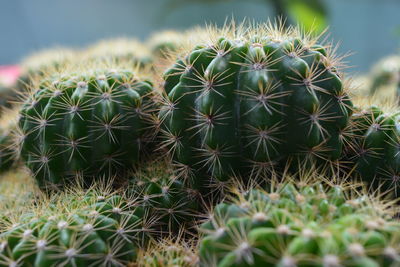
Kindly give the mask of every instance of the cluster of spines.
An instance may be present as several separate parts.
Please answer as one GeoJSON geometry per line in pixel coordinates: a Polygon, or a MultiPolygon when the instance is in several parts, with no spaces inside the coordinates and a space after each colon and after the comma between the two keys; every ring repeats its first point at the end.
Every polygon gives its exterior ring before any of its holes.
{"type": "Polygon", "coordinates": [[[200,240],[200,266],[263,266],[267,265],[284,267],[295,266],[328,266],[332,267],[345,266],[397,266],[400,260],[399,233],[400,223],[392,218],[395,211],[393,202],[385,202],[356,190],[354,185],[325,183],[320,181],[320,176],[318,182],[309,181],[305,183],[287,180],[283,183],[275,183],[266,191],[255,187],[245,191],[235,190],[233,198],[229,201],[217,205],[211,214],[210,219],[201,226],[204,233],[200,240]]]}

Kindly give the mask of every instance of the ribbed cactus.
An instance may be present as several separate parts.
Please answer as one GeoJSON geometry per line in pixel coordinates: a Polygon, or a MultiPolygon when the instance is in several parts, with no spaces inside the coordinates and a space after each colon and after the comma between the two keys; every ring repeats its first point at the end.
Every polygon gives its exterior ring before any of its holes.
{"type": "Polygon", "coordinates": [[[400,237],[400,222],[391,218],[395,209],[390,210],[391,203],[386,203],[355,190],[349,185],[333,185],[319,182],[314,183],[286,182],[282,184],[277,184],[267,191],[253,188],[245,192],[236,192],[233,201],[219,204],[212,213],[209,221],[204,223],[201,228],[205,233],[200,242],[200,258],[201,266],[216,266],[220,267],[231,266],[275,266],[283,267],[306,266],[342,267],[349,266],[400,266],[400,247],[398,241],[400,237]]]}
{"type": "Polygon", "coordinates": [[[352,106],[344,87],[342,75],[337,68],[336,57],[313,39],[294,28],[282,32],[275,25],[269,24],[245,31],[232,29],[210,34],[222,36],[208,45],[200,44],[165,72],[165,103],[160,113],[165,144],[173,154],[175,162],[183,169],[190,171],[205,172],[220,180],[225,180],[230,176],[249,172],[257,175],[289,157],[304,159],[321,157],[332,160],[339,159],[343,144],[340,133],[347,126],[352,106]]]}
{"type": "Polygon", "coordinates": [[[150,221],[152,221],[152,230],[155,235],[169,235],[172,233],[177,233],[184,228],[189,232],[199,218],[202,207],[204,210],[204,204],[200,192],[192,188],[187,186],[175,176],[168,161],[157,161],[148,163],[137,172],[130,176],[130,185],[129,189],[133,196],[137,201],[138,208],[142,209],[145,216],[150,221]]]}
{"type": "Polygon", "coordinates": [[[104,191],[104,196],[101,191],[91,189],[86,192],[73,192],[56,196],[48,202],[41,202],[36,206],[32,206],[30,212],[22,213],[18,219],[0,232],[0,266],[122,266],[135,259],[137,252],[137,240],[141,227],[141,219],[135,215],[135,210],[129,205],[130,200],[109,191],[104,191]]]}
{"type": "Polygon", "coordinates": [[[393,190],[397,195],[397,188],[400,184],[400,113],[386,114],[378,107],[374,106],[364,110],[359,110],[353,114],[347,137],[348,138],[344,160],[351,163],[355,168],[356,173],[358,173],[364,181],[375,184],[377,186],[383,186],[387,190],[393,190]]]}
{"type": "Polygon", "coordinates": [[[131,70],[118,70],[106,69],[90,71],[84,74],[79,73],[63,75],[54,79],[44,80],[39,87],[24,103],[20,112],[21,154],[27,165],[33,172],[40,185],[48,187],[62,185],[70,177],[78,175],[89,179],[89,176],[112,175],[124,172],[138,162],[139,157],[152,133],[152,113],[154,109],[152,98],[152,83],[140,79],[131,70]]]}

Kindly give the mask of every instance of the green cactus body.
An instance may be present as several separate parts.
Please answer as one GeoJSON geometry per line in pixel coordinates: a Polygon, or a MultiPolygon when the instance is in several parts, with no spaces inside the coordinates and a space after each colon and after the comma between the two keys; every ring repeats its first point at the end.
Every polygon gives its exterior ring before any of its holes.
{"type": "Polygon", "coordinates": [[[195,223],[198,218],[202,204],[202,199],[200,193],[193,189],[188,187],[173,174],[171,167],[164,163],[154,162],[131,176],[129,191],[133,194],[133,198],[137,200],[136,204],[142,211],[150,221],[152,230],[157,235],[177,233],[184,228],[188,231],[195,223]]]}
{"type": "Polygon", "coordinates": [[[126,170],[138,161],[140,152],[149,138],[149,132],[151,125],[151,114],[153,110],[151,83],[139,80],[130,70],[106,70],[104,71],[94,71],[85,75],[70,75],[62,76],[56,80],[44,81],[31,97],[27,99],[21,109],[19,125],[22,135],[21,156],[32,171],[41,186],[61,185],[70,177],[74,175],[113,175],[126,170]]]}
{"type": "Polygon", "coordinates": [[[270,192],[254,189],[244,193],[238,193],[237,200],[232,203],[223,203],[216,206],[209,221],[200,226],[204,233],[200,241],[200,258],[201,266],[277,266],[281,267],[298,266],[398,266],[400,262],[398,242],[400,223],[391,219],[390,215],[370,204],[371,199],[363,195],[350,193],[345,187],[321,185],[295,185],[289,182],[278,186],[270,192]]]}
{"type": "Polygon", "coordinates": [[[119,195],[108,194],[104,196],[89,193],[81,197],[72,195],[63,199],[60,205],[52,203],[44,210],[43,214],[33,212],[22,215],[17,224],[11,225],[5,231],[0,234],[0,266],[113,266],[123,266],[135,259],[137,251],[137,238],[141,223],[141,219],[135,215],[135,210],[130,206],[128,201],[119,195]]]}
{"type": "Polygon", "coordinates": [[[196,171],[203,171],[220,180],[226,180],[229,176],[240,174],[244,171],[258,173],[273,164],[293,156],[301,159],[310,155],[314,158],[322,157],[333,160],[340,158],[343,143],[339,137],[340,131],[347,126],[352,105],[342,85],[341,75],[330,65],[325,49],[320,46],[310,45],[299,37],[280,36],[280,41],[270,38],[266,33],[265,37],[252,36],[237,40],[221,37],[211,46],[198,46],[165,73],[165,90],[167,100],[160,113],[166,146],[173,152],[174,160],[180,165],[196,171]]]}
{"type": "Polygon", "coordinates": [[[356,170],[364,181],[375,184],[377,186],[384,186],[385,189],[392,190],[397,194],[397,186],[399,185],[400,173],[400,113],[386,114],[377,107],[373,106],[368,109],[357,112],[351,117],[351,132],[350,136],[352,137],[347,150],[346,156],[349,161],[356,165],[356,170]]]}

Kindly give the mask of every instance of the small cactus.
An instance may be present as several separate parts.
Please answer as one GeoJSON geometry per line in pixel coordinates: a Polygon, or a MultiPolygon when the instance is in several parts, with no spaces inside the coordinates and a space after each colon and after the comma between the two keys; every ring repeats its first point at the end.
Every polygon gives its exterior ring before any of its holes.
{"type": "Polygon", "coordinates": [[[70,49],[59,47],[52,48],[46,49],[33,53],[24,59],[21,63],[21,72],[19,80],[17,84],[17,89],[22,92],[29,89],[34,84],[35,80],[40,79],[49,75],[54,72],[59,72],[63,70],[67,65],[72,64],[76,61],[77,55],[77,51],[70,49]]]}
{"type": "Polygon", "coordinates": [[[76,190],[53,196],[50,200],[39,202],[32,206],[30,211],[21,214],[18,219],[14,221],[2,230],[0,236],[0,266],[122,266],[136,259],[138,247],[138,237],[141,230],[141,218],[135,215],[135,210],[130,204],[130,200],[108,189],[102,190],[93,188],[87,191],[76,190]]]}
{"type": "Polygon", "coordinates": [[[150,51],[148,51],[147,47],[142,44],[138,41],[133,39],[121,38],[117,38],[115,39],[103,40],[96,43],[92,45],[82,52],[84,61],[93,62],[109,62],[120,65],[120,64],[125,65],[131,64],[132,65],[137,65],[143,67],[151,63],[150,51]]]}
{"type": "Polygon", "coordinates": [[[370,95],[378,94],[382,94],[382,87],[393,85],[397,85],[400,80],[400,56],[396,55],[393,55],[388,57],[384,58],[375,64],[371,72],[372,83],[370,87],[370,95]]]}
{"type": "Polygon", "coordinates": [[[202,197],[199,191],[185,185],[185,183],[179,179],[174,174],[168,161],[162,161],[150,162],[144,167],[130,176],[130,185],[129,189],[138,206],[148,218],[153,218],[153,231],[162,235],[176,233],[183,229],[189,232],[199,218],[202,207],[204,210],[204,205],[202,197]]]}
{"type": "Polygon", "coordinates": [[[152,242],[146,250],[142,250],[138,255],[138,259],[134,266],[143,267],[185,267],[198,266],[198,262],[197,247],[194,241],[186,241],[180,236],[176,237],[166,238],[156,242],[152,242]]]}
{"type": "Polygon", "coordinates": [[[384,113],[378,106],[372,106],[366,109],[359,110],[353,114],[350,120],[351,124],[349,130],[346,152],[344,156],[344,161],[350,162],[356,168],[355,171],[360,175],[362,180],[376,186],[384,186],[384,190],[389,190],[398,195],[397,188],[400,184],[400,115],[398,111],[391,114],[384,113]]]}
{"type": "Polygon", "coordinates": [[[252,28],[233,27],[210,33],[215,39],[209,41],[197,42],[197,46],[189,51],[164,73],[165,82],[164,86],[165,100],[160,112],[161,129],[164,136],[164,145],[172,153],[175,163],[188,173],[206,173],[213,177],[223,181],[232,176],[241,175],[259,176],[276,165],[292,157],[302,159],[306,158],[335,160],[341,157],[343,143],[339,134],[347,126],[352,110],[352,104],[343,85],[344,81],[337,58],[328,47],[323,47],[314,39],[295,28],[282,31],[280,26],[270,23],[252,28]]]}
{"type": "Polygon", "coordinates": [[[73,176],[83,176],[89,183],[92,176],[97,177],[103,175],[110,177],[116,174],[124,172],[131,168],[133,164],[138,162],[139,156],[145,150],[145,145],[153,134],[151,129],[154,106],[152,99],[153,91],[151,83],[137,77],[135,73],[130,70],[102,69],[104,70],[92,70],[81,73],[64,74],[41,82],[38,90],[34,91],[23,103],[20,113],[19,127],[21,145],[21,155],[26,164],[32,171],[40,186],[50,188],[64,185],[73,176]]]}
{"type": "Polygon", "coordinates": [[[281,267],[306,266],[396,266],[400,264],[400,247],[398,241],[400,237],[400,222],[391,218],[395,210],[391,207],[394,203],[381,201],[376,198],[355,190],[355,185],[325,183],[319,178],[314,183],[311,178],[306,182],[291,181],[287,177],[286,182],[273,184],[268,191],[255,188],[242,192],[236,190],[232,201],[218,204],[211,214],[210,219],[200,227],[204,234],[200,241],[200,266],[277,266],[281,267]]]}

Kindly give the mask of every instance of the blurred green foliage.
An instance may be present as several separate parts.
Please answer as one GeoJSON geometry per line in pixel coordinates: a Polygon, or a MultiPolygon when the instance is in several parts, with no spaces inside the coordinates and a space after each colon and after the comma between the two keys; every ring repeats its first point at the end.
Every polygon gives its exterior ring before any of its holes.
{"type": "MultiPolygon", "coordinates": [[[[324,0],[247,0],[245,1],[263,2],[267,5],[272,8],[275,16],[285,19],[287,24],[299,24],[307,30],[312,30],[318,32],[322,32],[327,26],[327,14],[328,12],[324,0]]],[[[193,3],[197,3],[212,4],[224,2],[231,2],[236,0],[167,0],[167,10],[174,10],[186,5],[193,3]]]]}

